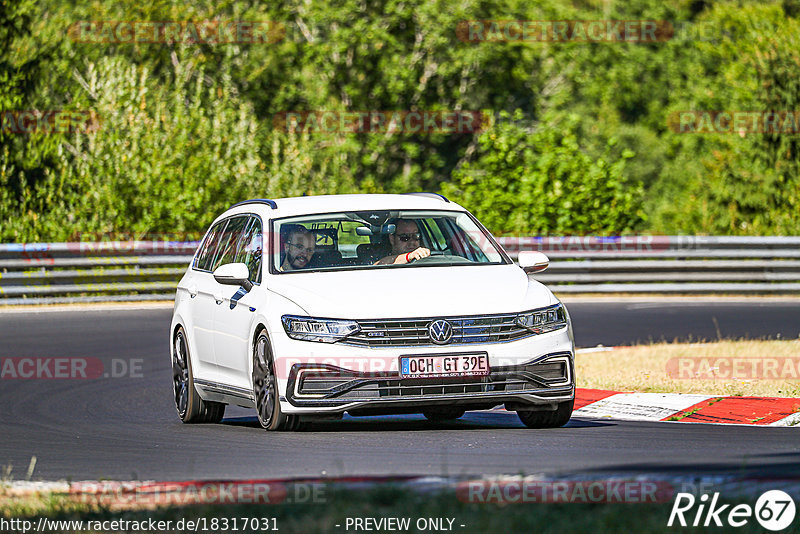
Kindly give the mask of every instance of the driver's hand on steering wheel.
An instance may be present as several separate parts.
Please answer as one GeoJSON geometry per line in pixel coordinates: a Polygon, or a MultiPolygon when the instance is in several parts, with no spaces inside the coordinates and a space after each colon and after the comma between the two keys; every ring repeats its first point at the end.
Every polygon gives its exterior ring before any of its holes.
{"type": "Polygon", "coordinates": [[[406,254],[401,254],[396,257],[394,264],[404,264],[430,256],[430,251],[428,248],[420,247],[413,251],[406,254]]]}

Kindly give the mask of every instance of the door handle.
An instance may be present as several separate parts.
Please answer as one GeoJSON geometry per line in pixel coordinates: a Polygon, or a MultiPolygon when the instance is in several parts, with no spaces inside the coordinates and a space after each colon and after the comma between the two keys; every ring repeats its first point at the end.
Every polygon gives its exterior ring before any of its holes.
{"type": "Polygon", "coordinates": [[[198,292],[197,287],[193,285],[192,285],[188,287],[187,290],[191,298],[195,298],[197,296],[198,292]]]}
{"type": "Polygon", "coordinates": [[[222,296],[218,294],[214,294],[213,297],[217,305],[220,305],[223,301],[223,296],[222,296]]]}

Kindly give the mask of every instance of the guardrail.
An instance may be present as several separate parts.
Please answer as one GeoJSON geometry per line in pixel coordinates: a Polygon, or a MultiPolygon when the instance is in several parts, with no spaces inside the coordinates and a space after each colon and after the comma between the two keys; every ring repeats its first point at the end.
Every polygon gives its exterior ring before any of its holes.
{"type": "Polygon", "coordinates": [[[557,293],[709,293],[714,294],[793,293],[800,292],[800,236],[739,237],[707,236],[628,236],[622,237],[538,237],[500,238],[501,243],[513,258],[522,250],[539,250],[551,259],[549,270],[533,276],[557,293]]]}
{"type": "MultiPolygon", "coordinates": [[[[550,269],[533,276],[557,293],[750,293],[800,293],[800,237],[635,236],[627,237],[540,237],[500,238],[500,242],[514,259],[523,250],[540,250],[551,258],[550,269]]],[[[7,304],[173,299],[176,282],[185,270],[199,244],[195,241],[115,241],[111,242],[0,244],[0,305],[7,304]]]]}
{"type": "Polygon", "coordinates": [[[194,241],[179,242],[163,241],[109,241],[103,242],[11,244],[0,244],[0,305],[55,303],[68,302],[170,300],[174,298],[176,285],[192,258],[198,243],[194,241]]]}

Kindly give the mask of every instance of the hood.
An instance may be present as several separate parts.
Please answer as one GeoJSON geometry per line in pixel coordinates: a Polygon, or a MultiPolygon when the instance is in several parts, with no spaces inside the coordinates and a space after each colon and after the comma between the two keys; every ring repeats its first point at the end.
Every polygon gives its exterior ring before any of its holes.
{"type": "Polygon", "coordinates": [[[283,274],[269,277],[268,289],[298,304],[309,316],[350,319],[367,319],[512,313],[555,303],[556,299],[546,287],[531,279],[516,265],[483,265],[477,266],[411,267],[283,274]]]}

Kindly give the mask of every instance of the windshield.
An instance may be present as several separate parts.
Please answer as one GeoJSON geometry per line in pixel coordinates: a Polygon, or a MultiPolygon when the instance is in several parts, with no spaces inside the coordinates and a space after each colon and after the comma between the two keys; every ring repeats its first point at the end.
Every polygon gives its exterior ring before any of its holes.
{"type": "Polygon", "coordinates": [[[396,210],[391,211],[343,212],[301,216],[275,220],[273,230],[278,239],[273,240],[273,271],[277,273],[306,270],[380,269],[403,267],[446,265],[480,265],[508,263],[506,257],[497,247],[490,235],[465,212],[445,211],[396,210]]]}

